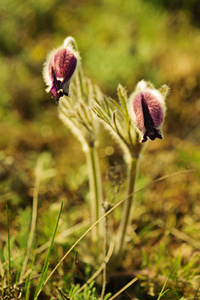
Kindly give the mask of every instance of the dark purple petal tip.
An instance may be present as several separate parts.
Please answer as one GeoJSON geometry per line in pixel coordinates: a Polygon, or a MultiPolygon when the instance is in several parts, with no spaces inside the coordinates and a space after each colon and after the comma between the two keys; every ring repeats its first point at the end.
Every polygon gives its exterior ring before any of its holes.
{"type": "Polygon", "coordinates": [[[159,129],[156,128],[149,110],[148,106],[146,102],[143,93],[142,96],[142,100],[141,98],[142,106],[143,116],[144,120],[144,124],[146,131],[143,137],[142,142],[143,143],[147,141],[147,137],[148,137],[152,140],[155,140],[157,138],[162,139],[162,136],[159,129]]]}

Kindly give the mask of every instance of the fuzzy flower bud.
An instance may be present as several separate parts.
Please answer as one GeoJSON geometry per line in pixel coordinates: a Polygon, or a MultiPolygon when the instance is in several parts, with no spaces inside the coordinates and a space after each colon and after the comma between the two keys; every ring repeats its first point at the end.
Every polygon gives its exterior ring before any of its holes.
{"type": "Polygon", "coordinates": [[[142,133],[143,137],[141,141],[143,143],[147,141],[147,138],[153,140],[157,138],[161,139],[163,138],[162,133],[162,126],[166,110],[165,105],[165,97],[169,88],[166,86],[163,87],[163,93],[155,89],[151,84],[146,82],[143,80],[138,83],[135,91],[130,96],[128,102],[128,108],[129,114],[134,123],[138,130],[142,133]]]}
{"type": "Polygon", "coordinates": [[[59,98],[64,95],[69,96],[69,87],[70,81],[73,76],[78,64],[79,60],[79,56],[77,52],[70,45],[66,45],[64,41],[64,45],[52,51],[47,57],[46,61],[44,65],[43,74],[44,80],[48,87],[46,91],[51,93],[54,98],[56,98],[57,103],[59,102],[59,98]]]}

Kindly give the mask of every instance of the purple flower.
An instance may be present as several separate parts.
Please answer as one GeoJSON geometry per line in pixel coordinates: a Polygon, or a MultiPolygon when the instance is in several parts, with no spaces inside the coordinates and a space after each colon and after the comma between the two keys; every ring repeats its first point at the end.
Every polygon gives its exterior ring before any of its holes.
{"type": "Polygon", "coordinates": [[[143,80],[137,84],[136,91],[130,96],[128,104],[128,108],[130,116],[138,130],[142,133],[143,137],[141,141],[142,143],[146,142],[148,138],[152,140],[157,138],[161,139],[163,138],[162,133],[162,126],[165,114],[165,98],[163,94],[159,91],[155,89],[151,84],[147,83],[143,80]]]}
{"type": "Polygon", "coordinates": [[[73,50],[72,46],[68,46],[64,45],[51,52],[48,56],[46,61],[44,65],[43,76],[46,83],[48,87],[46,92],[51,92],[52,96],[57,99],[56,100],[58,104],[60,98],[64,95],[69,96],[69,87],[70,81],[76,69],[79,60],[79,56],[77,52],[73,50]]]}

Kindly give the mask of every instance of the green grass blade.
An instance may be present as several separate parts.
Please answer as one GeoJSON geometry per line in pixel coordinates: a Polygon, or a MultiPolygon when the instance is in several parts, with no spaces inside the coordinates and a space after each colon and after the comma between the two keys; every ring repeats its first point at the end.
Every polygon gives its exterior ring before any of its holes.
{"type": "Polygon", "coordinates": [[[164,291],[166,285],[169,278],[169,275],[166,279],[166,280],[163,286],[158,298],[156,299],[159,300],[160,300],[163,295],[170,290],[168,289],[164,291]]]}
{"type": "Polygon", "coordinates": [[[199,286],[194,296],[193,300],[198,299],[196,297],[198,296],[198,292],[200,288],[200,286],[199,286]]]}
{"type": "Polygon", "coordinates": [[[48,253],[46,257],[42,272],[39,284],[35,293],[34,300],[36,300],[38,297],[42,289],[43,282],[47,272],[49,264],[49,259],[50,255],[53,245],[57,230],[59,221],[60,219],[61,214],[63,205],[63,201],[62,201],[60,209],[57,220],[53,234],[50,246],[48,252],[48,253]]]}
{"type": "MultiPolygon", "coordinates": [[[[7,238],[8,248],[7,246],[8,256],[8,286],[10,286],[11,280],[11,260],[10,245],[10,237],[9,218],[8,205],[6,205],[6,211],[7,227],[7,236],[8,234],[7,238]]],[[[10,287],[9,288],[10,290],[10,287]]]]}
{"type": "Polygon", "coordinates": [[[25,289],[26,293],[25,296],[25,300],[29,300],[29,295],[30,291],[31,281],[27,281],[29,282],[26,282],[25,289]]]}

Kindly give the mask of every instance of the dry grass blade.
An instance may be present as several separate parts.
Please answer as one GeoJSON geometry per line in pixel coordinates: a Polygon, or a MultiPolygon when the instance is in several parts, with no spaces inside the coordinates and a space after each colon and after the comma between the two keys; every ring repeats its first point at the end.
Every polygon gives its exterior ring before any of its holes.
{"type": "Polygon", "coordinates": [[[152,184],[162,181],[166,179],[180,175],[188,174],[193,173],[199,173],[200,171],[194,169],[190,169],[188,170],[184,170],[176,172],[162,176],[154,180],[153,180],[147,184],[143,187],[136,191],[137,192],[139,192],[145,189],[152,184]]]}
{"type": "Polygon", "coordinates": [[[176,237],[186,242],[194,247],[194,248],[199,249],[200,249],[200,242],[197,241],[192,238],[185,233],[175,228],[171,228],[171,234],[172,234],[176,237]]]}
{"type": "Polygon", "coordinates": [[[114,295],[108,300],[113,300],[114,299],[118,296],[128,288],[139,279],[135,278],[132,280],[121,289],[114,295]]]}

